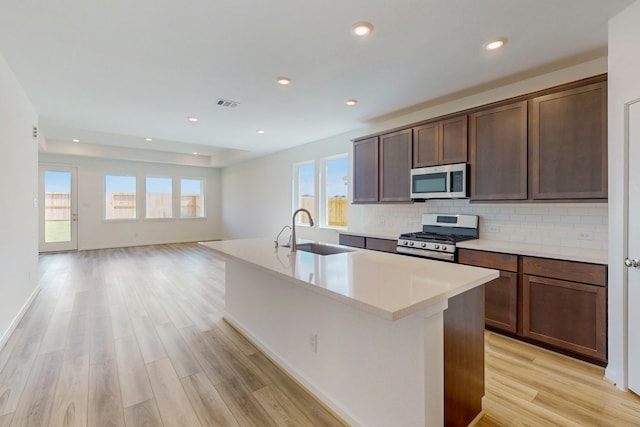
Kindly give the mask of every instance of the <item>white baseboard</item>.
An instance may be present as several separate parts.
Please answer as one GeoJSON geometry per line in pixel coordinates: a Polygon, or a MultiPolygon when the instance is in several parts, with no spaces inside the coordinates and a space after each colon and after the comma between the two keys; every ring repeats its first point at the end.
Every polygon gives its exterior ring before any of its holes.
{"type": "Polygon", "coordinates": [[[3,349],[14,331],[22,319],[41,289],[38,284],[32,293],[14,318],[9,327],[4,333],[0,339],[0,351],[3,349]]]}

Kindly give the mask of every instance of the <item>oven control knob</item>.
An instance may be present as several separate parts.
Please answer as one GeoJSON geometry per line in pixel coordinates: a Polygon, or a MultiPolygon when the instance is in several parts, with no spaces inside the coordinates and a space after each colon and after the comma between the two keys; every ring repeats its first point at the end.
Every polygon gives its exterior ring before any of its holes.
{"type": "Polygon", "coordinates": [[[421,243],[421,247],[424,248],[426,247],[426,243],[422,242],[424,243],[421,243]]]}
{"type": "Polygon", "coordinates": [[[434,249],[439,249],[440,247],[437,243],[435,246],[434,244],[434,249]]]}
{"type": "Polygon", "coordinates": [[[444,251],[448,250],[446,249],[448,248],[444,245],[442,245],[441,249],[444,251]]]}
{"type": "Polygon", "coordinates": [[[412,240],[410,243],[409,241],[409,246],[414,246],[414,242],[412,240]]]}
{"type": "Polygon", "coordinates": [[[402,242],[402,245],[407,246],[408,244],[408,243],[406,240],[402,242]]]}

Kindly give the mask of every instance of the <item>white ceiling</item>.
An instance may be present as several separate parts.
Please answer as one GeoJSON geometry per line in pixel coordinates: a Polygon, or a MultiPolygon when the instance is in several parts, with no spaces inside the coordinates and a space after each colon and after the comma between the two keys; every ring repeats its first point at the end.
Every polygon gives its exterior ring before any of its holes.
{"type": "Polygon", "coordinates": [[[0,50],[40,114],[40,127],[51,147],[62,146],[77,137],[83,144],[116,145],[122,154],[127,148],[186,154],[195,151],[215,159],[209,164],[221,165],[365,127],[368,121],[426,102],[552,64],[606,55],[607,21],[634,0],[391,0],[233,0],[96,0],[0,0],[0,50]],[[361,40],[349,33],[352,24],[363,19],[373,23],[375,31],[361,40]],[[500,51],[486,52],[482,44],[497,36],[508,37],[508,44],[500,51]],[[217,97],[240,102],[236,109],[216,106],[217,97]],[[294,82],[286,87],[277,85],[275,79],[284,74],[294,82]],[[360,100],[354,108],[343,102],[351,97],[360,100]],[[201,119],[196,125],[187,121],[188,115],[201,119]]]}

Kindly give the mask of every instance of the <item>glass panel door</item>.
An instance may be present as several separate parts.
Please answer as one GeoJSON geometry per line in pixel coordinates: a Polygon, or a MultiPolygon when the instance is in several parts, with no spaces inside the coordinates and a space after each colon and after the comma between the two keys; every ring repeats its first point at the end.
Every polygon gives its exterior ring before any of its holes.
{"type": "Polygon", "coordinates": [[[64,251],[77,250],[77,227],[76,178],[76,169],[71,167],[40,165],[40,172],[40,239],[39,252],[64,251]]]}

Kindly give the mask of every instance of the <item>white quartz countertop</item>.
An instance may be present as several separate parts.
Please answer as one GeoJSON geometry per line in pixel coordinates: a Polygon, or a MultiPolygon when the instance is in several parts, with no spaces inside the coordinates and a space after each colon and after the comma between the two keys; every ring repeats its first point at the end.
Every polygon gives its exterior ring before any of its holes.
{"type": "Polygon", "coordinates": [[[396,320],[443,302],[450,298],[498,277],[500,272],[494,270],[348,247],[349,252],[324,256],[298,250],[292,254],[289,248],[274,248],[273,239],[241,239],[200,243],[222,256],[246,263],[308,289],[390,320],[396,320]]]}
{"type": "Polygon", "coordinates": [[[524,243],[501,241],[496,241],[479,239],[457,243],[457,248],[462,248],[530,256],[599,264],[608,264],[607,251],[590,249],[564,247],[549,245],[528,244],[524,243]]]}

